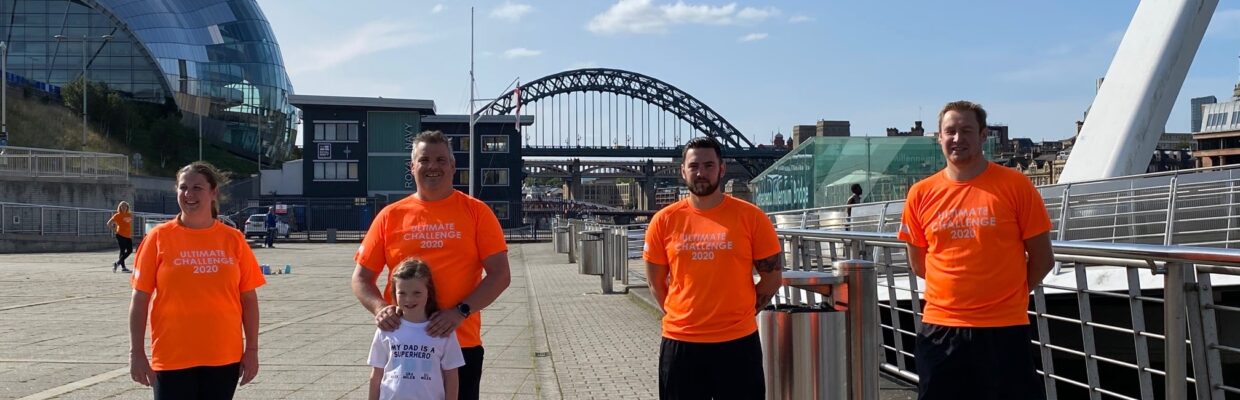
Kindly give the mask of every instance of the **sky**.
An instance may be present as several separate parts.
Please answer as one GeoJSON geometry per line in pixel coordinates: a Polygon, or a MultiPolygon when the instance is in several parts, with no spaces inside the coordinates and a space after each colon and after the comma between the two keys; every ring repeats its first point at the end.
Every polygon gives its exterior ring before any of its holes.
{"type": "MultiPolygon", "coordinates": [[[[372,0],[257,0],[274,29],[296,94],[427,99],[434,100],[440,114],[468,114],[470,53],[470,6],[474,7],[474,55],[478,96],[497,97],[515,78],[525,82],[572,69],[597,67],[630,70],[665,81],[707,104],[755,142],[769,143],[776,131],[788,135],[792,126],[824,120],[850,120],[852,136],[882,136],[890,126],[906,131],[920,118],[933,131],[939,108],[950,100],[967,99],[984,105],[991,123],[1008,125],[1011,136],[1050,140],[1070,137],[1094,97],[1097,78],[1104,76],[1139,2],[1135,1],[911,1],[871,2],[799,0],[776,1],[644,0],[531,1],[517,0],[462,2],[372,0]]],[[[1240,0],[1221,0],[1167,123],[1168,132],[1190,132],[1189,98],[1211,95],[1227,102],[1240,75],[1240,0]]]]}

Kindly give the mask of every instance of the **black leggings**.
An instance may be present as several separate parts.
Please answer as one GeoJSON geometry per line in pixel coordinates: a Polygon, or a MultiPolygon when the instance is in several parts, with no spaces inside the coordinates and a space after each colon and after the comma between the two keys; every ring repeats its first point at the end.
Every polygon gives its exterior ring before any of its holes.
{"type": "Polygon", "coordinates": [[[117,263],[123,265],[128,256],[133,253],[133,243],[132,239],[119,235],[115,235],[118,244],[119,250],[119,258],[117,263]]]}
{"type": "Polygon", "coordinates": [[[484,354],[484,348],[480,346],[462,348],[462,353],[466,364],[459,369],[458,400],[475,400],[479,399],[480,393],[480,384],[484,354]]]}
{"type": "Polygon", "coordinates": [[[185,399],[196,400],[231,400],[237,387],[240,374],[240,362],[221,366],[202,366],[183,369],[157,372],[153,386],[155,400],[185,399]]]}

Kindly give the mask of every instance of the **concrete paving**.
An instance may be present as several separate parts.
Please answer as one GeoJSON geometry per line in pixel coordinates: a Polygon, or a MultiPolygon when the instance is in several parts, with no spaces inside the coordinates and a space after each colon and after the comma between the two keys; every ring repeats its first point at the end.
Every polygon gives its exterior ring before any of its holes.
{"type": "MultiPolygon", "coordinates": [[[[641,263],[634,261],[630,294],[602,294],[598,276],[582,275],[547,243],[509,244],[513,283],[498,301],[483,311],[483,339],[486,350],[482,388],[483,399],[657,399],[657,357],[659,342],[659,317],[641,280],[641,263]]],[[[128,274],[111,273],[112,252],[50,254],[0,254],[0,399],[150,399],[150,390],[131,381],[128,372],[127,306],[129,299],[128,274]]],[[[261,316],[260,373],[252,383],[237,390],[237,399],[365,399],[369,367],[364,364],[374,329],[371,317],[356,301],[348,287],[356,244],[280,244],[274,249],[254,248],[259,261],[279,268],[290,263],[293,274],[268,276],[268,284],[259,289],[261,316]]],[[[907,388],[885,382],[883,399],[915,398],[907,388]]]]}

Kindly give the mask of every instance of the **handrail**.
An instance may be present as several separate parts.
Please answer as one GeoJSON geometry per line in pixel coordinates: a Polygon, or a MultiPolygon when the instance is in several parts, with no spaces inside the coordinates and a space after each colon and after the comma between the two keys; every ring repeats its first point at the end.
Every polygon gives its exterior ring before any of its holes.
{"type": "MultiPolygon", "coordinates": [[[[1240,267],[1240,249],[1230,249],[1209,247],[1156,245],[1052,240],[1052,248],[1056,255],[1108,258],[1140,258],[1146,260],[1163,262],[1188,263],[1240,267]]],[[[898,239],[896,234],[852,231],[786,228],[776,230],[781,235],[826,239],[859,240],[872,244],[896,245],[903,242],[898,239]]]]}

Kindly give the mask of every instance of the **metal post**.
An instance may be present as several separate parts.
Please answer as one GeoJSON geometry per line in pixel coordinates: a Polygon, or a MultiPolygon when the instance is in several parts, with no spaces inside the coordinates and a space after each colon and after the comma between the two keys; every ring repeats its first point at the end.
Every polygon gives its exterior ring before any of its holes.
{"type": "Polygon", "coordinates": [[[202,123],[202,115],[200,112],[198,115],[198,160],[201,161],[203,160],[202,149],[203,138],[202,123]]]}
{"type": "MultiPolygon", "coordinates": [[[[834,263],[836,270],[844,273],[847,281],[844,285],[848,344],[849,400],[874,400],[878,397],[879,369],[878,354],[882,344],[879,328],[877,297],[877,279],[874,263],[862,260],[847,260],[834,263]]],[[[841,299],[836,297],[837,302],[841,299]]]]}
{"type": "Polygon", "coordinates": [[[82,79],[83,83],[82,88],[82,101],[83,105],[82,116],[82,143],[81,148],[84,152],[86,148],[87,132],[87,111],[89,84],[87,73],[87,35],[83,34],[82,39],[82,79]]]}
{"type": "Polygon", "coordinates": [[[603,294],[609,294],[613,292],[613,279],[614,259],[611,255],[615,239],[611,228],[607,227],[602,227],[600,240],[601,248],[596,254],[601,268],[601,289],[603,294]]]}
{"type": "Polygon", "coordinates": [[[1162,244],[1169,246],[1173,244],[1173,237],[1175,228],[1177,195],[1178,187],[1178,175],[1176,175],[1171,177],[1169,185],[1169,193],[1164,238],[1164,243],[1162,244]]]}
{"type": "Polygon", "coordinates": [[[0,40],[0,88],[3,88],[0,91],[0,140],[0,145],[7,145],[8,136],[7,131],[7,43],[0,40]]]}
{"type": "Polygon", "coordinates": [[[1185,331],[1186,316],[1185,311],[1185,278],[1189,270],[1188,265],[1177,263],[1166,263],[1167,272],[1164,276],[1164,301],[1165,353],[1166,374],[1165,399],[1187,399],[1187,394],[1185,347],[1186,336],[1185,331]]]}

